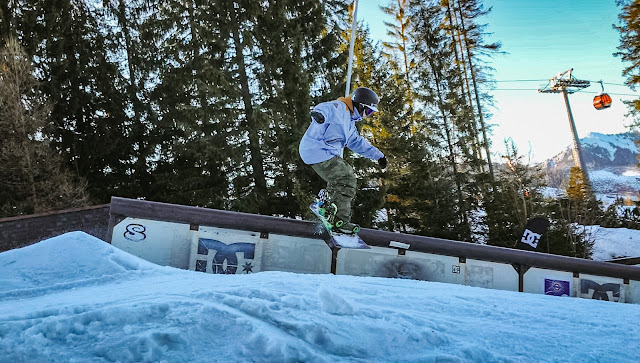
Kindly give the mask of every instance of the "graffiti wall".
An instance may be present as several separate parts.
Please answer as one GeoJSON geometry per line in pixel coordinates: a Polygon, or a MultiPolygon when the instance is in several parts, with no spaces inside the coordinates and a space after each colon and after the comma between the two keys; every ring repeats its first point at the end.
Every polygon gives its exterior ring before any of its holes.
{"type": "MultiPolygon", "coordinates": [[[[264,271],[283,271],[301,273],[331,273],[332,251],[321,239],[307,238],[220,228],[131,218],[126,218],[114,227],[112,241],[114,246],[153,263],[212,274],[249,274],[264,271]]],[[[518,291],[520,285],[518,269],[510,264],[410,251],[396,248],[373,247],[369,250],[340,249],[336,253],[336,274],[412,279],[459,284],[486,288],[518,291]]],[[[570,272],[525,267],[523,277],[523,292],[565,297],[577,297],[618,302],[640,302],[640,282],[606,277],[574,274],[570,272]]]]}
{"type": "Polygon", "coordinates": [[[112,238],[112,245],[141,258],[154,263],[165,266],[171,266],[184,269],[189,268],[190,234],[190,229],[188,224],[184,224],[146,220],[131,218],[127,218],[114,227],[112,238]]]}
{"type": "Polygon", "coordinates": [[[594,276],[586,275],[580,278],[579,289],[577,296],[582,298],[618,302],[624,302],[626,299],[624,285],[621,279],[604,278],[599,276],[594,276]]]}
{"type": "Polygon", "coordinates": [[[323,241],[297,237],[269,234],[261,235],[255,232],[225,229],[203,226],[192,229],[191,225],[131,218],[127,218],[115,226],[112,239],[113,245],[127,252],[156,264],[209,273],[224,274],[245,274],[263,271],[282,271],[312,273],[330,273],[331,259],[331,252],[323,241]]]}
{"type": "Polygon", "coordinates": [[[264,242],[260,240],[260,236],[256,233],[241,231],[232,231],[213,228],[202,227],[195,231],[191,231],[191,244],[189,269],[197,271],[218,274],[247,274],[261,271],[261,252],[264,242]]]}

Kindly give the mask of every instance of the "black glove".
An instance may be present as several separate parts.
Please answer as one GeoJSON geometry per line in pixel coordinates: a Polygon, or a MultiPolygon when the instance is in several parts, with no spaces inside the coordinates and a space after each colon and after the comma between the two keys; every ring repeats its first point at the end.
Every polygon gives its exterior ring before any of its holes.
{"type": "Polygon", "coordinates": [[[383,158],[378,159],[378,163],[382,169],[386,169],[387,167],[387,161],[386,157],[381,157],[383,158]]]}
{"type": "Polygon", "coordinates": [[[314,121],[320,124],[323,124],[325,121],[325,119],[322,113],[315,111],[311,111],[310,115],[314,121]]]}

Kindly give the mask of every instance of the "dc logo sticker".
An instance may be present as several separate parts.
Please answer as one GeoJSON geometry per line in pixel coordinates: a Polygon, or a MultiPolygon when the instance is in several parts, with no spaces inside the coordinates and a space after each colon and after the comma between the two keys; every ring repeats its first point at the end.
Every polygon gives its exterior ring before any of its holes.
{"type": "Polygon", "coordinates": [[[126,230],[124,233],[124,238],[131,241],[136,242],[138,242],[146,239],[146,235],[144,232],[146,231],[146,227],[140,224],[131,224],[127,225],[126,230]]]}
{"type": "Polygon", "coordinates": [[[535,233],[531,231],[528,229],[526,229],[522,237],[521,242],[522,242],[529,245],[534,248],[537,248],[539,242],[541,237],[541,234],[535,233]]]}
{"type": "MultiPolygon", "coordinates": [[[[210,251],[216,251],[212,261],[212,272],[216,274],[236,274],[239,267],[241,267],[243,272],[247,273],[251,273],[254,266],[252,264],[255,253],[255,244],[249,243],[238,243],[226,244],[221,241],[201,238],[198,245],[198,255],[208,255],[210,251]],[[241,266],[239,264],[237,253],[242,255],[245,263],[241,266]]],[[[206,272],[206,260],[196,261],[196,271],[206,272]]]]}
{"type": "Polygon", "coordinates": [[[582,279],[581,282],[581,293],[583,298],[589,298],[597,300],[613,301],[618,302],[620,299],[620,284],[612,283],[608,283],[600,284],[590,280],[582,279]]]}

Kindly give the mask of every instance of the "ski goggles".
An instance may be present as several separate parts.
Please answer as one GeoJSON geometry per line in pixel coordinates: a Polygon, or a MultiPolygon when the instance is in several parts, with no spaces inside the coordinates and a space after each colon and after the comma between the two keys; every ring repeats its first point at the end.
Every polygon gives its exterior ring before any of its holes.
{"type": "Polygon", "coordinates": [[[364,114],[365,116],[369,116],[375,112],[379,111],[378,110],[377,107],[369,105],[363,104],[364,108],[364,114]]]}

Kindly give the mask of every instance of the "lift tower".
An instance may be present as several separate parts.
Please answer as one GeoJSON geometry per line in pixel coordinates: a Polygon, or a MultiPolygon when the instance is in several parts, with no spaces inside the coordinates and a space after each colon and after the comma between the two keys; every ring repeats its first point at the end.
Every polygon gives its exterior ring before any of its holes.
{"type": "Polygon", "coordinates": [[[559,73],[553,78],[549,80],[549,83],[546,87],[538,89],[538,92],[543,93],[562,93],[564,98],[565,103],[573,138],[573,156],[575,165],[581,169],[585,182],[590,184],[585,162],[583,156],[580,142],[571,110],[568,95],[576,92],[590,86],[590,82],[586,80],[579,80],[571,75],[573,68],[572,68],[564,72],[559,73]]]}

